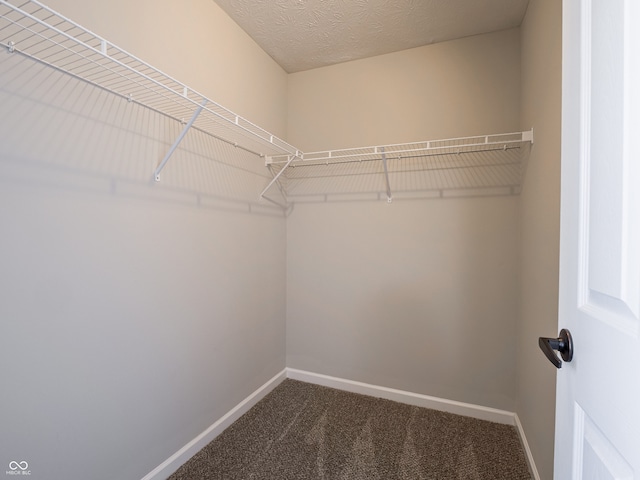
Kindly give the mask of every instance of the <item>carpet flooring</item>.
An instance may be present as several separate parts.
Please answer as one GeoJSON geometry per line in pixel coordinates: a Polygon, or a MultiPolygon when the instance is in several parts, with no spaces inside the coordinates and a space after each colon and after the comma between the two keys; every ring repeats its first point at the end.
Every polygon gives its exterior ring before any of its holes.
{"type": "Polygon", "coordinates": [[[287,379],[174,473],[168,480],[246,480],[310,479],[345,480],[530,480],[531,478],[518,435],[514,427],[342,391],[287,379]]]}

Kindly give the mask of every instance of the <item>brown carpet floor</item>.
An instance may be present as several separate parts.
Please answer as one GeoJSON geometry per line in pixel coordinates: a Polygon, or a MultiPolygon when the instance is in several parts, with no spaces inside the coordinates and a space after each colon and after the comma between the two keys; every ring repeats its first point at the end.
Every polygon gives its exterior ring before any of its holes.
{"type": "Polygon", "coordinates": [[[372,480],[531,480],[517,431],[513,427],[342,391],[287,379],[173,474],[168,480],[242,479],[269,480],[283,479],[372,480]]]}

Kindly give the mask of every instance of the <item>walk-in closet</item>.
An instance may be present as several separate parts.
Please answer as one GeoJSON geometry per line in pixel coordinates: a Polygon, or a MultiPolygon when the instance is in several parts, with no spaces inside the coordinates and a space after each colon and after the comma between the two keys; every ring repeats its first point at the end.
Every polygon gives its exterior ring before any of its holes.
{"type": "MultiPolygon", "coordinates": [[[[323,386],[497,423],[495,438],[502,437],[504,424],[514,428],[532,479],[552,479],[556,372],[538,351],[537,337],[557,328],[560,177],[561,1],[518,0],[521,10],[517,22],[502,27],[311,68],[279,64],[232,17],[252,2],[142,0],[101,2],[73,0],[0,0],[0,339],[1,386],[0,468],[36,479],[165,479],[285,380],[294,393],[328,398],[323,386]]],[[[262,26],[287,29],[288,9],[309,9],[309,19],[340,2],[253,2],[277,11],[262,26]]],[[[359,29],[380,29],[373,5],[364,6],[359,29]]],[[[438,2],[396,1],[397,15],[438,2]]],[[[318,465],[324,479],[347,467],[318,465]]],[[[399,407],[398,417],[413,423],[419,414],[399,407]]],[[[293,401],[289,414],[304,416],[293,401]]],[[[460,1],[459,17],[472,5],[460,1]]],[[[347,20],[336,15],[336,29],[347,20]]]]}

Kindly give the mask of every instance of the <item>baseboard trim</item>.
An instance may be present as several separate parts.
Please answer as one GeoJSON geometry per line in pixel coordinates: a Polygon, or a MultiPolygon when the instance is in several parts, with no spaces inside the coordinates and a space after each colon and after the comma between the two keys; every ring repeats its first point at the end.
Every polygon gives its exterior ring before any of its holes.
{"type": "Polygon", "coordinates": [[[514,417],[515,421],[515,426],[519,434],[522,445],[525,452],[526,457],[527,461],[530,471],[533,480],[541,480],[535,464],[533,456],[525,434],[524,429],[517,414],[516,413],[514,417]]]}
{"type": "Polygon", "coordinates": [[[515,414],[508,411],[451,400],[405,391],[355,381],[294,369],[286,368],[287,378],[298,380],[347,391],[395,401],[411,405],[433,409],[480,419],[515,426],[515,414]]]}
{"type": "Polygon", "coordinates": [[[526,438],[523,427],[516,413],[498,409],[425,395],[369,384],[291,368],[287,368],[286,373],[288,378],[347,391],[395,401],[415,406],[434,409],[451,413],[514,426],[520,438],[532,476],[532,480],[541,480],[526,438]]]}
{"type": "Polygon", "coordinates": [[[149,473],[141,480],[163,480],[167,478],[199,451],[224,431],[229,426],[249,410],[284,380],[287,378],[287,371],[284,369],[256,390],[208,428],[149,473]]]}
{"type": "Polygon", "coordinates": [[[518,431],[531,473],[533,480],[541,480],[520,420],[515,413],[503,410],[389,388],[291,368],[285,368],[247,397],[217,421],[140,480],[163,480],[167,478],[194,455],[232,424],[287,378],[291,379],[385,399],[416,406],[428,408],[514,426],[518,431]]]}

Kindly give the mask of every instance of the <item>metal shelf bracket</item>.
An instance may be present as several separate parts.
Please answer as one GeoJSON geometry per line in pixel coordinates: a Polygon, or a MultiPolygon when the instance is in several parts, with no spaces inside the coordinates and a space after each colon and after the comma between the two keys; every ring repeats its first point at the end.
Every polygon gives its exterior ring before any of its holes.
{"type": "Polygon", "coordinates": [[[387,201],[388,203],[392,203],[392,197],[388,171],[387,160],[385,151],[384,147],[381,147],[381,159],[383,164],[385,176],[386,186],[387,201]]]}
{"type": "Polygon", "coordinates": [[[200,114],[204,108],[207,102],[206,98],[201,105],[197,108],[189,122],[188,122],[167,153],[155,171],[154,174],[155,181],[160,181],[160,173],[168,161],[171,156],[184,138],[186,134],[200,114]]]}
{"type": "Polygon", "coordinates": [[[260,194],[260,199],[266,199],[265,194],[272,186],[273,184],[277,182],[279,178],[286,170],[295,158],[300,158],[300,152],[297,150],[295,155],[290,155],[287,162],[284,167],[278,173],[269,183],[260,194]]]}

